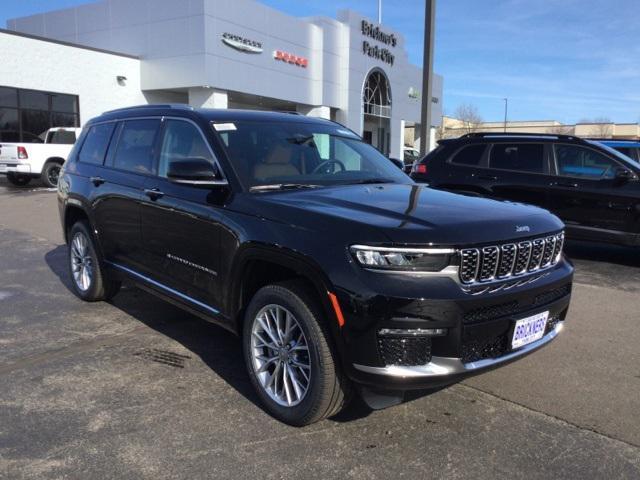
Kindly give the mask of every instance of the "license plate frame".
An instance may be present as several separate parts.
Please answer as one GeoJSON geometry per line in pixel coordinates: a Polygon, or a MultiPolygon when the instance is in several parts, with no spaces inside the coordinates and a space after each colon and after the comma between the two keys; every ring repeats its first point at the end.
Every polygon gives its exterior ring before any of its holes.
{"type": "Polygon", "coordinates": [[[549,317],[549,311],[544,311],[515,321],[513,326],[511,338],[511,349],[515,350],[519,349],[536,341],[541,339],[544,335],[549,317]]]}

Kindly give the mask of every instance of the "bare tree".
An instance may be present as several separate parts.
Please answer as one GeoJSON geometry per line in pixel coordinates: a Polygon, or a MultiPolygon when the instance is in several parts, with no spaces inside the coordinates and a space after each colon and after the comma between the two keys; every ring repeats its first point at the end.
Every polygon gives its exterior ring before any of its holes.
{"type": "Polygon", "coordinates": [[[547,132],[551,134],[558,135],[573,135],[574,133],[574,127],[570,125],[554,125],[556,126],[549,127],[547,128],[547,132]]]}
{"type": "Polygon", "coordinates": [[[612,122],[608,117],[598,117],[594,119],[581,119],[579,123],[584,124],[590,125],[588,136],[599,138],[611,138],[613,133],[613,129],[612,122]]]}
{"type": "Polygon", "coordinates": [[[466,133],[477,132],[483,120],[478,111],[477,107],[471,104],[463,103],[456,108],[453,116],[462,122],[462,130],[466,133]]]}

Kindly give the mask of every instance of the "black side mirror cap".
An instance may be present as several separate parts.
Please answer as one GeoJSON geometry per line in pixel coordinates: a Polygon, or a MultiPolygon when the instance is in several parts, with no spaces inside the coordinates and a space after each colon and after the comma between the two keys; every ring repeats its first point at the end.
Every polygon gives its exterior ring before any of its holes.
{"type": "Polygon", "coordinates": [[[638,180],[638,176],[636,173],[629,169],[625,168],[618,168],[615,172],[615,177],[617,180],[624,181],[631,181],[638,180]]]}
{"type": "Polygon", "coordinates": [[[228,185],[227,179],[222,178],[217,167],[204,157],[193,157],[177,159],[169,162],[167,173],[167,177],[171,182],[185,184],[206,186],[221,185],[228,185]]]}

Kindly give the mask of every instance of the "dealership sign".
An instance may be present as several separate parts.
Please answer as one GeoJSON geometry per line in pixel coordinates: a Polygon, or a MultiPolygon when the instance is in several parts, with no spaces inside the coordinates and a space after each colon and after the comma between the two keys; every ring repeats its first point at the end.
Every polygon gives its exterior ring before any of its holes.
{"type": "Polygon", "coordinates": [[[242,51],[247,53],[251,53],[258,54],[263,52],[262,43],[255,41],[233,34],[224,32],[222,35],[222,42],[231,47],[237,50],[242,51]]]}
{"type": "Polygon", "coordinates": [[[273,55],[274,59],[280,61],[291,64],[296,65],[305,69],[308,65],[308,59],[304,57],[299,56],[286,52],[279,50],[274,50],[273,55]]]}
{"type": "MultiPolygon", "coordinates": [[[[393,34],[389,34],[382,31],[379,26],[376,26],[365,20],[362,20],[361,25],[361,31],[363,35],[391,47],[396,47],[397,43],[397,37],[393,34]]],[[[392,66],[396,56],[387,48],[371,44],[368,40],[364,40],[362,44],[362,50],[365,55],[382,61],[392,66]]]]}

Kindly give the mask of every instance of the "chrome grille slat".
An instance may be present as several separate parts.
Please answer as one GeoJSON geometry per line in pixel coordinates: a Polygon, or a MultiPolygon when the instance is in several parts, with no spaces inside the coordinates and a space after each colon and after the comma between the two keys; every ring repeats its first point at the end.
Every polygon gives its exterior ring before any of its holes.
{"type": "Polygon", "coordinates": [[[536,270],[540,267],[540,263],[542,259],[542,255],[544,250],[544,239],[537,239],[532,242],[531,258],[529,262],[528,271],[532,271],[536,270]]]}
{"type": "Polygon", "coordinates": [[[496,272],[498,267],[499,255],[499,248],[495,246],[488,247],[484,247],[482,250],[480,270],[479,281],[489,281],[495,278],[496,272]]]}
{"type": "Polygon", "coordinates": [[[500,262],[497,275],[498,278],[506,278],[512,275],[514,270],[515,264],[517,257],[517,246],[514,244],[506,244],[501,247],[501,251],[500,262]]]}
{"type": "Polygon", "coordinates": [[[515,274],[518,275],[522,274],[526,272],[530,261],[531,253],[532,246],[530,241],[525,241],[518,244],[518,257],[516,265],[515,274]]]}
{"type": "Polygon", "coordinates": [[[461,262],[460,277],[463,283],[471,283],[476,280],[478,273],[480,262],[479,263],[480,255],[479,250],[475,249],[466,249],[461,251],[461,262]]]}
{"type": "Polygon", "coordinates": [[[540,263],[541,269],[549,265],[554,257],[553,258],[553,254],[555,249],[556,236],[550,236],[544,239],[545,245],[543,251],[542,258],[540,263]]]}
{"type": "Polygon", "coordinates": [[[460,249],[460,265],[459,276],[463,284],[467,285],[491,283],[497,280],[504,280],[514,277],[518,277],[548,268],[560,262],[564,239],[564,233],[513,243],[508,243],[477,248],[460,249]]]}

